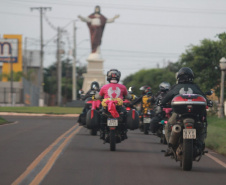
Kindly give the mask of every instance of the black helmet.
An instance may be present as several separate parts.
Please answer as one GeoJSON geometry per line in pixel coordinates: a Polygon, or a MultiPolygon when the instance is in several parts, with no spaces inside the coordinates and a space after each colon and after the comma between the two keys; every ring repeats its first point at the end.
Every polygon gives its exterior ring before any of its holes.
{"type": "Polygon", "coordinates": [[[143,86],[139,89],[141,90],[143,95],[145,94],[150,95],[152,94],[151,87],[144,85],[146,86],[143,86]]]}
{"type": "Polygon", "coordinates": [[[163,83],[160,83],[159,87],[160,91],[168,91],[171,87],[170,83],[166,82],[161,82],[163,83]]]}
{"type": "Polygon", "coordinates": [[[100,88],[99,87],[99,83],[97,81],[93,81],[91,84],[90,88],[92,89],[90,90],[99,90],[100,88]]]}
{"type": "Polygon", "coordinates": [[[177,74],[177,77],[176,77],[178,81],[178,83],[191,82],[193,81],[194,77],[193,71],[189,68],[188,67],[184,67],[180,69],[177,74]]]}
{"type": "Polygon", "coordinates": [[[112,69],[108,71],[107,74],[107,81],[111,82],[109,81],[113,80],[117,80],[118,83],[119,81],[121,76],[121,72],[116,69],[112,69]]]}

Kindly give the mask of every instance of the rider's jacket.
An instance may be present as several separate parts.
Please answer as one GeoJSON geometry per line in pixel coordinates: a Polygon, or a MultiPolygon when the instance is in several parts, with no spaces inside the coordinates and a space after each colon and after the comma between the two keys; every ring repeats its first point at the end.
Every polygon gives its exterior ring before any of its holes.
{"type": "Polygon", "coordinates": [[[152,110],[152,103],[151,102],[153,98],[151,96],[145,95],[142,97],[142,110],[144,114],[147,114],[148,110],[152,110]]]}
{"type": "Polygon", "coordinates": [[[202,97],[206,97],[205,95],[197,85],[193,83],[182,83],[184,84],[180,83],[182,84],[177,84],[173,86],[172,87],[170,90],[162,100],[161,103],[163,105],[172,100],[176,95],[181,94],[198,94],[204,96],[202,97]]]}
{"type": "Polygon", "coordinates": [[[111,83],[104,85],[101,89],[99,93],[99,95],[105,99],[108,98],[116,99],[117,98],[123,99],[124,97],[128,95],[128,93],[126,87],[124,85],[116,83],[111,83]]]}
{"type": "Polygon", "coordinates": [[[89,92],[88,90],[84,97],[80,98],[83,100],[85,100],[89,97],[92,97],[93,94],[90,92],[97,92],[99,91],[95,91],[90,89],[89,92]]]}
{"type": "Polygon", "coordinates": [[[141,112],[145,114],[147,113],[147,111],[152,109],[153,100],[154,100],[152,96],[147,95],[143,95],[141,96],[132,103],[133,105],[137,104],[141,102],[141,112]]]}
{"type": "Polygon", "coordinates": [[[143,109],[148,108],[150,108],[151,104],[151,102],[147,101],[152,97],[145,95],[142,97],[142,105],[143,109]]]}

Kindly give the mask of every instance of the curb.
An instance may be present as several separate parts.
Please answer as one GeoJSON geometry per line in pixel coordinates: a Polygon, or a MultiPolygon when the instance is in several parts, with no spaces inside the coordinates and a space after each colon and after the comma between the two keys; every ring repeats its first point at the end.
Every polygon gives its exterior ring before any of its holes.
{"type": "Polygon", "coordinates": [[[35,116],[39,117],[43,116],[48,117],[77,117],[80,115],[78,114],[59,114],[61,115],[57,114],[44,114],[28,113],[16,113],[4,112],[0,112],[0,116],[35,116]]]}

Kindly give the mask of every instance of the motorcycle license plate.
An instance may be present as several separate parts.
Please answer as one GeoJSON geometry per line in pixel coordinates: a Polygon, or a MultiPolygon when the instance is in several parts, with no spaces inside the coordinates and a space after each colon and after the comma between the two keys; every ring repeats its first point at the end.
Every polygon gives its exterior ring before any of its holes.
{"type": "Polygon", "coordinates": [[[183,139],[196,139],[196,129],[183,129],[183,139]]]}
{"type": "Polygon", "coordinates": [[[110,126],[118,126],[118,120],[116,119],[108,119],[107,121],[107,125],[110,126]]]}
{"type": "Polygon", "coordinates": [[[152,118],[143,118],[143,123],[150,123],[151,119],[152,118]]]}

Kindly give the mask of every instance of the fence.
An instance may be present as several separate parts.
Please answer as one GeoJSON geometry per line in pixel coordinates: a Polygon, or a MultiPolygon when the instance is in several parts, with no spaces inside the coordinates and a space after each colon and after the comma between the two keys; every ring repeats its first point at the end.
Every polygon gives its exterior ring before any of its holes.
{"type": "Polygon", "coordinates": [[[22,92],[24,92],[23,97],[24,95],[24,104],[27,106],[39,106],[39,93],[40,95],[39,87],[38,87],[34,85],[30,82],[23,78],[23,87],[24,91],[22,92]]]}
{"type": "Polygon", "coordinates": [[[19,88],[15,88],[1,87],[0,90],[0,103],[3,104],[8,104],[6,105],[10,104],[12,105],[19,104],[23,104],[24,99],[23,98],[23,89],[19,88]]]}

